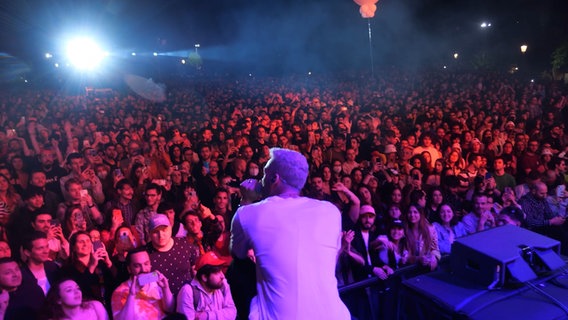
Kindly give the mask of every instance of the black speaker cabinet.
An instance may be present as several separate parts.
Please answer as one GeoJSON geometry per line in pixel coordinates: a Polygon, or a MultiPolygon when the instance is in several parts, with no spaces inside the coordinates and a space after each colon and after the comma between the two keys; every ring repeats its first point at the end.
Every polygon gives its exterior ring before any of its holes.
{"type": "Polygon", "coordinates": [[[405,319],[420,320],[460,320],[464,319],[487,320],[531,320],[568,319],[568,279],[566,274],[558,271],[539,279],[527,282],[523,285],[490,290],[459,278],[443,270],[416,277],[403,282],[401,304],[400,308],[405,311],[405,319]]]}
{"type": "Polygon", "coordinates": [[[488,288],[502,287],[511,281],[516,282],[523,282],[536,279],[543,273],[556,270],[564,266],[565,262],[560,257],[560,243],[555,240],[519,227],[508,225],[491,229],[456,239],[452,246],[450,258],[450,269],[452,274],[459,278],[470,281],[488,288]]]}

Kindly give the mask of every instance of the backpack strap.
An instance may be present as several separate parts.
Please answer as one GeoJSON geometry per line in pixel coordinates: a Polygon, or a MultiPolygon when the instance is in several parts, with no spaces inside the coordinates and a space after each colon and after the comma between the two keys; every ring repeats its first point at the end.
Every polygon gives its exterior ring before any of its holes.
{"type": "Polygon", "coordinates": [[[193,300],[194,310],[197,311],[197,308],[200,302],[201,296],[199,289],[190,284],[191,289],[192,287],[193,296],[193,300]]]}
{"type": "MultiPolygon", "coordinates": [[[[201,293],[199,289],[192,285],[188,281],[189,286],[192,288],[193,296],[193,300],[194,310],[197,311],[201,298],[201,293]]],[[[221,289],[221,291],[224,297],[226,294],[226,292],[227,286],[223,285],[221,289]]]]}

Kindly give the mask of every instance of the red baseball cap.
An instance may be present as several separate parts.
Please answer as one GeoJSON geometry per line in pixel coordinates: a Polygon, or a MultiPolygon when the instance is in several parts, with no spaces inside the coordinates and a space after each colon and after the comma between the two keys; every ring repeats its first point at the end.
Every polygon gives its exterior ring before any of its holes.
{"type": "Polygon", "coordinates": [[[196,270],[198,270],[207,265],[216,266],[221,266],[225,265],[225,261],[224,261],[218,257],[215,253],[211,252],[208,252],[199,257],[196,263],[196,270]]]}

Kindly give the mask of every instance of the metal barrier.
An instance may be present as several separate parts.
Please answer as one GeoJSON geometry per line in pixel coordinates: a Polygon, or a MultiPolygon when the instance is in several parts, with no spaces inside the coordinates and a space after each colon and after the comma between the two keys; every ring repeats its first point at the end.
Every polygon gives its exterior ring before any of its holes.
{"type": "Polygon", "coordinates": [[[413,265],[397,269],[393,275],[389,276],[386,280],[382,280],[377,277],[373,277],[357,282],[342,286],[338,288],[340,295],[342,299],[349,309],[352,315],[352,319],[365,320],[374,320],[407,319],[405,311],[401,308],[402,296],[402,281],[429,272],[423,267],[413,265]]]}

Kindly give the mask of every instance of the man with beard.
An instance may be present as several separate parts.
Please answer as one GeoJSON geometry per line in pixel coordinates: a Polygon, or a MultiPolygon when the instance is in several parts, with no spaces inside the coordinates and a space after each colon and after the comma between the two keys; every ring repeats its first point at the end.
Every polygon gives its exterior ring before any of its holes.
{"type": "Polygon", "coordinates": [[[30,172],[29,186],[33,186],[39,188],[43,191],[44,202],[44,206],[49,213],[53,214],[57,211],[58,205],[61,201],[58,194],[55,193],[48,189],[47,188],[47,178],[45,172],[39,169],[35,169],[30,172]]]}
{"type": "Polygon", "coordinates": [[[526,216],[526,226],[528,229],[555,239],[561,241],[561,254],[568,254],[568,248],[565,247],[568,245],[568,240],[565,229],[566,218],[561,216],[555,216],[546,199],[548,189],[545,183],[539,181],[530,186],[530,192],[519,199],[519,204],[526,216]]]}
{"type": "Polygon", "coordinates": [[[354,269],[354,280],[358,281],[363,280],[373,275],[375,275],[382,279],[386,279],[387,276],[393,272],[385,265],[384,269],[381,267],[385,264],[380,261],[377,253],[373,248],[372,243],[380,236],[374,227],[376,215],[374,208],[369,205],[361,206],[359,219],[351,246],[356,252],[360,254],[364,261],[364,265],[357,265],[354,269]]]}
{"type": "MultiPolygon", "coordinates": [[[[375,275],[384,281],[394,271],[380,259],[378,251],[373,248],[378,243],[379,235],[374,226],[376,215],[374,208],[369,205],[363,205],[360,209],[360,213],[359,218],[351,245],[352,250],[359,254],[361,259],[353,255],[350,255],[352,261],[351,266],[354,281],[362,281],[375,275]]],[[[355,317],[359,319],[376,319],[379,312],[377,287],[356,291],[347,303],[352,305],[350,309],[355,317]]],[[[384,261],[388,261],[388,257],[384,257],[384,261]]]]}
{"type": "Polygon", "coordinates": [[[212,252],[207,252],[198,259],[196,263],[197,275],[190,283],[186,283],[181,289],[177,298],[177,312],[185,315],[189,319],[222,319],[231,320],[236,318],[236,308],[232,298],[230,289],[222,270],[224,262],[212,252]]]}
{"type": "Polygon", "coordinates": [[[134,225],[137,213],[138,213],[139,209],[134,200],[134,190],[132,184],[126,179],[120,179],[116,184],[115,188],[117,192],[118,196],[114,199],[109,201],[105,204],[105,220],[107,223],[111,223],[113,218],[113,210],[120,210],[123,220],[124,224],[129,227],[134,225]]]}
{"type": "Polygon", "coordinates": [[[162,319],[169,313],[174,311],[175,301],[169,283],[169,279],[163,275],[160,271],[153,270],[153,266],[148,253],[142,247],[129,251],[126,260],[127,268],[130,275],[129,279],[118,286],[112,294],[111,305],[113,318],[117,320],[136,319],[162,319]],[[155,277],[153,279],[146,281],[140,279],[147,279],[152,272],[155,277]]]}
{"type": "Polygon", "coordinates": [[[55,152],[51,149],[44,148],[39,155],[38,158],[40,166],[40,170],[44,172],[46,177],[45,188],[57,194],[59,202],[63,201],[63,196],[59,180],[68,174],[66,170],[56,163],[55,162],[56,157],[55,152]]]}
{"type": "Polygon", "coordinates": [[[113,170],[117,168],[118,164],[116,160],[117,156],[116,148],[115,144],[111,143],[108,143],[103,146],[102,162],[107,165],[113,170]]]}

